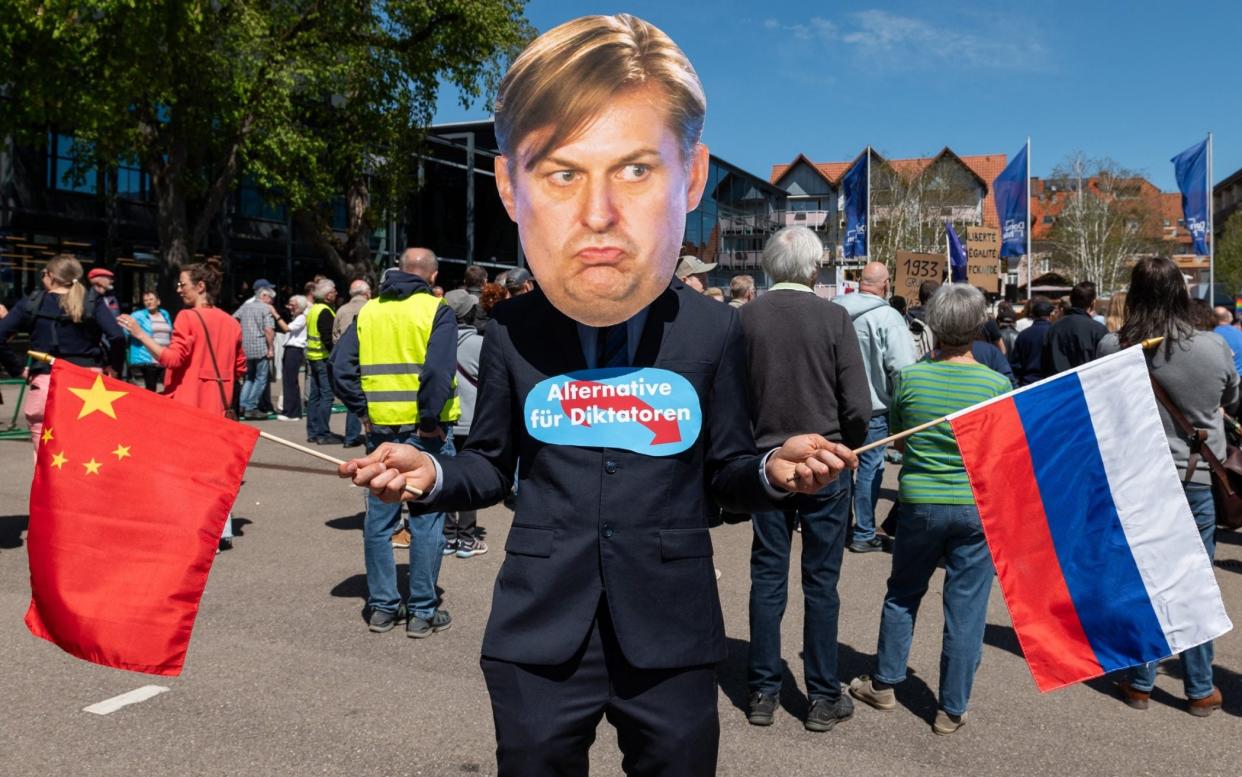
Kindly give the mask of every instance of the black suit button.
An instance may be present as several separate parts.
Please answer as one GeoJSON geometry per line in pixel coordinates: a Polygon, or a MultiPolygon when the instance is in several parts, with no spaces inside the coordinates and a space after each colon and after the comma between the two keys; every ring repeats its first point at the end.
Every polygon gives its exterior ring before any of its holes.
{"type": "Polygon", "coordinates": [[[618,463],[614,460],[608,459],[605,464],[605,469],[606,473],[610,474],[614,474],[618,469],[618,463]]]}
{"type": "Polygon", "coordinates": [[[615,531],[613,527],[606,523],[603,527],[602,533],[605,538],[610,538],[614,536],[615,531]]]}

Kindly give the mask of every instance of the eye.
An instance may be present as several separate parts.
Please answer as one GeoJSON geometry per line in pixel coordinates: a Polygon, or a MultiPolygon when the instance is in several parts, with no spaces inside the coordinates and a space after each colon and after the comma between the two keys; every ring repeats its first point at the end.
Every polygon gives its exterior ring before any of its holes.
{"type": "Polygon", "coordinates": [[[625,166],[622,171],[622,178],[633,181],[641,180],[648,176],[651,170],[651,165],[640,163],[633,163],[625,166]]]}
{"type": "Polygon", "coordinates": [[[556,185],[569,185],[579,179],[579,172],[572,170],[560,170],[553,173],[549,176],[549,180],[556,185]]]}

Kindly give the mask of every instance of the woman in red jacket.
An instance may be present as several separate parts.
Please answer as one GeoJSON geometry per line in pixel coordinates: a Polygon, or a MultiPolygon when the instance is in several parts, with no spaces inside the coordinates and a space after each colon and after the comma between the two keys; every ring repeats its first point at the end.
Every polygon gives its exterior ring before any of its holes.
{"type": "MultiPolygon", "coordinates": [[[[236,320],[213,305],[221,288],[222,274],[218,258],[212,257],[201,263],[188,265],[180,273],[177,290],[186,307],[175,318],[171,342],[167,347],[160,346],[128,315],[118,316],[118,323],[147,348],[166,370],[164,394],[175,400],[221,415],[231,408],[235,379],[246,370],[241,329],[236,320]]],[[[221,550],[232,548],[231,516],[226,522],[220,544],[221,550]]]]}

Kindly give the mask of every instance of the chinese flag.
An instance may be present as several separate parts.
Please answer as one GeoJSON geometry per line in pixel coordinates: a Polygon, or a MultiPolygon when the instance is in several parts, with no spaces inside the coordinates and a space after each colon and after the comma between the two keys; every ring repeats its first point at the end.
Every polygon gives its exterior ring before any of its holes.
{"type": "Polygon", "coordinates": [[[43,431],[31,490],[28,544],[32,598],[25,620],[30,631],[77,657],[106,666],[164,675],[180,674],[195,618],[225,520],[238,492],[246,465],[258,437],[257,430],[57,359],[53,366],[43,431]]]}

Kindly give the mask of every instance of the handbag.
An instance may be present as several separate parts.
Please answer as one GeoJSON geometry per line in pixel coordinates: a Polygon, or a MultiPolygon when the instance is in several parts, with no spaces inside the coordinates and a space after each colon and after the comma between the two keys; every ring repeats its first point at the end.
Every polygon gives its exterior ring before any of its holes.
{"type": "MultiPolygon", "coordinates": [[[[1226,437],[1226,455],[1223,461],[1217,458],[1206,444],[1208,431],[1195,428],[1153,375],[1151,382],[1157,400],[1163,405],[1179,428],[1190,449],[1185,476],[1187,480],[1193,475],[1200,457],[1207,463],[1210,471],[1216,522],[1218,526],[1230,529],[1242,529],[1242,451],[1226,437]]],[[[1237,422],[1227,416],[1225,420],[1235,426],[1237,422]]]]}
{"type": "Polygon", "coordinates": [[[197,309],[192,309],[203,328],[203,332],[208,348],[210,357],[215,375],[215,379],[224,411],[224,416],[230,420],[237,421],[238,417],[236,412],[227,398],[224,389],[224,382],[217,363],[213,345],[205,321],[197,309]]]}

